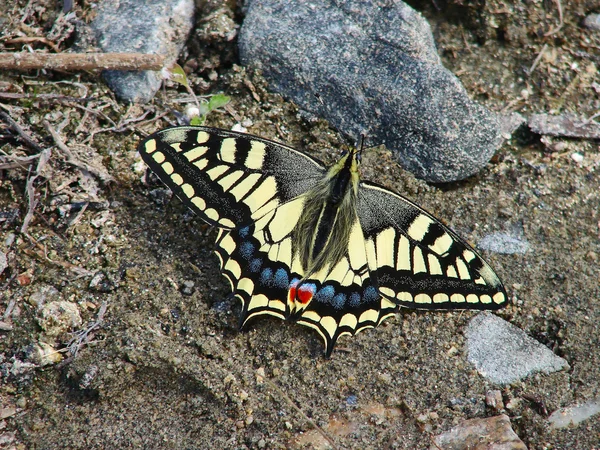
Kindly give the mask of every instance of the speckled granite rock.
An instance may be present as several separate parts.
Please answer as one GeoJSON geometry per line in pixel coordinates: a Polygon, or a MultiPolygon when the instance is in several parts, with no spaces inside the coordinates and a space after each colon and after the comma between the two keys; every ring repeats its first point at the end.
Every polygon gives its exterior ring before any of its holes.
{"type": "Polygon", "coordinates": [[[357,0],[333,2],[318,0],[252,0],[247,2],[247,13],[240,34],[239,48],[242,64],[261,70],[272,88],[304,109],[330,121],[337,129],[355,139],[365,133],[369,145],[386,144],[404,167],[419,177],[432,182],[446,182],[465,178],[479,171],[492,156],[502,140],[497,116],[471,100],[458,79],[441,65],[428,24],[422,16],[404,3],[383,1],[362,2],[357,0]]]}
{"type": "MultiPolygon", "coordinates": [[[[99,3],[98,15],[91,25],[95,32],[98,46],[105,52],[138,52],[164,54],[168,57],[167,63],[175,62],[184,44],[193,25],[194,5],[193,0],[150,0],[142,2],[134,0],[106,0],[99,3]]],[[[162,80],[160,73],[152,71],[104,71],[103,75],[107,84],[121,100],[132,102],[146,102],[151,100],[160,87],[162,80]]]]}

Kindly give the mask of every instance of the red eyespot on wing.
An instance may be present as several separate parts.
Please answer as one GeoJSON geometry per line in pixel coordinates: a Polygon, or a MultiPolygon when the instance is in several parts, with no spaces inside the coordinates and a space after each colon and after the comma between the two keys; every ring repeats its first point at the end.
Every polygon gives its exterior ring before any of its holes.
{"type": "Polygon", "coordinates": [[[303,283],[298,286],[300,280],[294,279],[290,285],[288,293],[288,298],[289,302],[293,302],[297,301],[304,305],[308,303],[313,297],[316,290],[316,285],[313,283],[303,283]]]}
{"type": "Polygon", "coordinates": [[[297,292],[296,285],[297,284],[295,284],[291,286],[288,292],[288,300],[289,302],[293,302],[295,300],[297,292]]]}
{"type": "Polygon", "coordinates": [[[297,290],[297,297],[301,304],[307,304],[313,297],[316,290],[316,286],[311,283],[306,284],[302,284],[297,290]]]}

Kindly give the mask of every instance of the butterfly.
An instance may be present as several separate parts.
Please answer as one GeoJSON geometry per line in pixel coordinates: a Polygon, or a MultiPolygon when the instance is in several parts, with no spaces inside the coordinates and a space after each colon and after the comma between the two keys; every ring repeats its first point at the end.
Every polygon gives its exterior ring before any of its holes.
{"type": "Polygon", "coordinates": [[[403,307],[434,310],[463,309],[495,310],[507,304],[506,292],[498,276],[473,248],[428,212],[402,196],[382,186],[359,179],[360,151],[345,152],[330,168],[317,159],[283,144],[249,134],[199,126],[181,126],[161,130],[142,141],[137,149],[143,160],[174,193],[205,222],[219,228],[216,249],[222,272],[229,281],[234,295],[241,301],[240,328],[258,315],[270,315],[315,329],[324,340],[326,357],[330,356],[339,337],[376,326],[403,307]]]}

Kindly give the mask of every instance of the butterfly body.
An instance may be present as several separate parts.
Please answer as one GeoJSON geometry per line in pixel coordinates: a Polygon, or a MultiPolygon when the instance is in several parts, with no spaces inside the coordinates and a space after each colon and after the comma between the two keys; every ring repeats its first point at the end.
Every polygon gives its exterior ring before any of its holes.
{"type": "Polygon", "coordinates": [[[378,185],[359,180],[359,154],[348,152],[329,168],[319,161],[287,146],[251,135],[206,127],[176,127],[157,132],[140,144],[139,152],[151,169],[192,209],[205,221],[220,228],[215,248],[222,270],[242,304],[241,326],[256,316],[266,314],[312,327],[324,338],[326,355],[330,355],[338,338],[345,334],[353,335],[365,328],[375,327],[402,307],[426,309],[497,309],[508,302],[502,283],[487,263],[465,242],[431,215],[405,198],[378,185]]]}

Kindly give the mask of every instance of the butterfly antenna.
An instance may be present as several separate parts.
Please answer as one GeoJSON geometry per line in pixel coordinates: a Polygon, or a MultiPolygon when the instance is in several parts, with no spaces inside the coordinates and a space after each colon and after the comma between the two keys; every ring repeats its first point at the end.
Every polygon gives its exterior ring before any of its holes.
{"type": "Polygon", "coordinates": [[[361,134],[357,143],[355,152],[357,155],[359,159],[360,159],[365,148],[365,143],[366,137],[364,133],[361,133],[361,134]]]}

